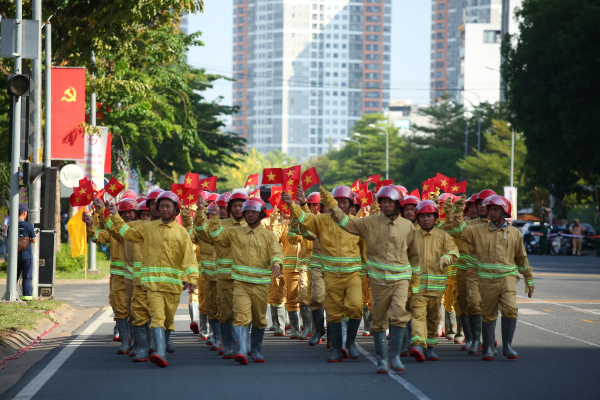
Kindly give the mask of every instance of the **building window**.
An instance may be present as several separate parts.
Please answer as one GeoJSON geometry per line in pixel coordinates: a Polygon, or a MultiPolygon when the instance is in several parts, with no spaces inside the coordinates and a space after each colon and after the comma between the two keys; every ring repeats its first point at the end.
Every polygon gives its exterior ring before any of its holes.
{"type": "Polygon", "coordinates": [[[366,102],[365,103],[365,108],[379,108],[380,106],[380,102],[378,101],[368,101],[366,102]]]}
{"type": "Polygon", "coordinates": [[[381,40],[381,35],[366,35],[365,40],[368,41],[380,42],[381,40]]]}
{"type": "Polygon", "coordinates": [[[436,49],[444,49],[444,42],[436,42],[436,49]]]}
{"type": "Polygon", "coordinates": [[[436,71],[435,74],[435,78],[443,78],[443,71],[436,71]]]}
{"type": "Polygon", "coordinates": [[[436,52],[436,59],[440,59],[444,58],[444,53],[442,52],[436,52]]]}
{"type": "Polygon", "coordinates": [[[436,26],[436,30],[444,30],[445,28],[445,24],[443,23],[437,23],[436,26]]]}
{"type": "Polygon", "coordinates": [[[501,31],[484,31],[484,43],[500,43],[501,41],[501,31]]]}
{"type": "Polygon", "coordinates": [[[381,78],[381,74],[379,73],[366,73],[365,75],[365,79],[372,80],[380,80],[381,78]]]}
{"type": "Polygon", "coordinates": [[[444,82],[442,81],[436,81],[435,83],[435,87],[438,88],[443,88],[444,86],[444,82]]]}
{"type": "Polygon", "coordinates": [[[366,27],[366,31],[369,32],[381,32],[381,25],[367,25],[366,27]]]}
{"type": "Polygon", "coordinates": [[[443,61],[439,61],[435,63],[435,68],[438,69],[443,69],[444,67],[444,63],[443,61]]]}
{"type": "Polygon", "coordinates": [[[445,16],[445,14],[443,13],[437,13],[436,17],[438,21],[439,20],[443,20],[445,16]]]}
{"type": "Polygon", "coordinates": [[[366,63],[365,65],[365,69],[368,70],[380,70],[381,68],[381,64],[375,63],[366,63]]]}
{"type": "Polygon", "coordinates": [[[436,39],[441,40],[445,38],[445,33],[443,32],[438,32],[436,35],[436,39]]]}
{"type": "Polygon", "coordinates": [[[443,3],[438,3],[436,6],[437,10],[444,10],[445,8],[445,4],[443,3]]]}
{"type": "Polygon", "coordinates": [[[367,6],[366,8],[366,12],[369,13],[381,13],[382,11],[382,7],[380,6],[367,6]]]}

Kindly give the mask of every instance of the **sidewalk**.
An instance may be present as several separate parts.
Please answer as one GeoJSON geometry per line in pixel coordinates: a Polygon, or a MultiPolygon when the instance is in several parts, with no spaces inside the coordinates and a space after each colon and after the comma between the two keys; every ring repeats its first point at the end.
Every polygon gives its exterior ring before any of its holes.
{"type": "MultiPolygon", "coordinates": [[[[109,279],[105,278],[100,280],[57,280],[55,286],[54,299],[66,302],[72,307],[77,308],[103,307],[108,305],[109,285],[109,279]]],[[[6,279],[0,279],[0,294],[3,295],[6,289],[6,279]]]]}

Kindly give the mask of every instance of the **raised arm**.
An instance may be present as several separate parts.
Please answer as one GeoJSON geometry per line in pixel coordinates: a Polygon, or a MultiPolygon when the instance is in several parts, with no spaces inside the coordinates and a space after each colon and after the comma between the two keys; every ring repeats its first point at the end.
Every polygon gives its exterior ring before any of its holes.
{"type": "Polygon", "coordinates": [[[111,203],[108,207],[109,211],[112,215],[111,219],[106,222],[106,227],[109,229],[114,226],[116,230],[122,238],[131,242],[138,243],[143,241],[145,236],[145,228],[146,224],[141,224],[135,227],[132,227],[126,224],[117,212],[117,209],[115,205],[111,203]]]}
{"type": "Polygon", "coordinates": [[[231,247],[230,230],[225,231],[223,227],[220,223],[220,220],[218,212],[218,207],[215,202],[213,207],[211,205],[211,218],[210,223],[208,227],[208,233],[214,243],[219,245],[223,247],[231,247]]]}
{"type": "Polygon", "coordinates": [[[321,200],[328,208],[332,217],[339,227],[354,235],[364,237],[364,233],[367,229],[366,220],[361,218],[351,218],[347,215],[337,206],[337,202],[330,192],[329,192],[322,186],[320,186],[321,200]]]}

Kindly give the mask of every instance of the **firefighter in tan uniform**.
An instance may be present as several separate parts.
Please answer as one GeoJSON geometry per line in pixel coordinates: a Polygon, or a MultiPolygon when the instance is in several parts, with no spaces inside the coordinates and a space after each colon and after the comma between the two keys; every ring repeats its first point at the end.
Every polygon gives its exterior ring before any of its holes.
{"type": "MultiPolygon", "coordinates": [[[[302,323],[304,328],[297,338],[300,340],[307,340],[313,333],[313,326],[310,309],[311,289],[311,260],[312,256],[313,242],[316,238],[314,234],[302,227],[296,228],[292,228],[291,231],[294,235],[299,235],[302,239],[299,244],[297,268],[299,273],[298,288],[298,298],[302,323]]],[[[297,223],[294,220],[292,227],[297,223]]]]}
{"type": "Polygon", "coordinates": [[[534,289],[534,281],[531,267],[528,261],[521,233],[518,229],[508,224],[505,218],[510,218],[511,212],[510,202],[504,197],[497,195],[493,195],[486,198],[482,205],[487,208],[489,223],[467,226],[461,217],[464,199],[457,200],[453,217],[453,235],[463,240],[475,249],[477,260],[478,286],[481,297],[481,312],[483,332],[483,360],[495,360],[495,328],[499,308],[502,314],[502,327],[503,354],[510,359],[515,359],[519,357],[511,347],[517,320],[516,291],[516,285],[519,273],[523,274],[525,281],[526,292],[531,299],[534,289]]]}
{"type": "Polygon", "coordinates": [[[399,191],[394,186],[384,186],[377,192],[377,199],[382,213],[363,218],[350,218],[336,205],[332,195],[322,190],[322,199],[330,208],[332,217],[342,229],[365,240],[367,255],[366,261],[372,294],[373,321],[371,331],[375,344],[377,360],[377,373],[388,373],[388,364],[396,371],[405,371],[404,365],[400,362],[400,351],[404,337],[406,324],[410,319],[410,314],[405,309],[409,291],[418,291],[421,273],[417,232],[411,223],[400,216],[402,205],[399,191]],[[390,327],[391,345],[390,357],[388,362],[388,346],[386,338],[386,330],[390,327]],[[392,325],[387,324],[391,318],[392,325]]]}
{"type": "Polygon", "coordinates": [[[283,226],[279,240],[283,253],[283,268],[282,272],[285,285],[285,296],[286,294],[285,309],[289,316],[291,330],[290,339],[297,339],[300,333],[299,314],[299,294],[298,289],[300,274],[297,268],[298,259],[298,255],[301,246],[302,238],[299,234],[299,226],[297,221],[289,221],[289,218],[283,226]]]}

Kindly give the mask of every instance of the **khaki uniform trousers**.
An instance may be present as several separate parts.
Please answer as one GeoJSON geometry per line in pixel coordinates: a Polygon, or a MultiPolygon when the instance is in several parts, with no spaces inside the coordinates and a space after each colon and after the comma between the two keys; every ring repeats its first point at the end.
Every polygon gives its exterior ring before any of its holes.
{"type": "Polygon", "coordinates": [[[412,328],[411,346],[421,345],[424,348],[435,346],[437,344],[438,330],[438,325],[441,317],[440,312],[442,301],[441,296],[429,296],[422,294],[413,295],[412,312],[413,313],[412,328]]]}
{"type": "Polygon", "coordinates": [[[265,329],[267,325],[266,315],[269,296],[269,285],[265,284],[255,284],[247,282],[233,281],[233,288],[234,298],[233,309],[235,316],[234,326],[240,326],[247,327],[251,321],[253,328],[260,329],[265,329]]]}
{"type": "Polygon", "coordinates": [[[181,294],[177,293],[163,292],[147,290],[148,304],[149,311],[151,318],[151,322],[150,327],[151,329],[159,327],[171,331],[175,331],[174,319],[180,300],[181,294]]]}
{"type": "Polygon", "coordinates": [[[370,312],[372,309],[372,292],[370,284],[368,275],[365,274],[364,278],[363,279],[363,288],[362,295],[363,307],[365,306],[369,308],[370,312]]]}
{"type": "Polygon", "coordinates": [[[503,318],[517,319],[518,309],[516,305],[516,284],[520,278],[511,275],[498,279],[491,279],[479,278],[479,286],[482,298],[481,304],[482,322],[489,324],[495,321],[498,316],[498,310],[499,308],[503,318]]]}
{"type": "Polygon", "coordinates": [[[468,316],[467,287],[467,271],[459,269],[457,269],[456,282],[457,290],[457,294],[456,301],[454,305],[457,316],[468,316]]]}
{"type": "Polygon", "coordinates": [[[300,306],[308,306],[310,303],[310,272],[302,270],[303,271],[299,271],[298,290],[298,301],[300,306]]]}
{"type": "Polygon", "coordinates": [[[310,307],[311,311],[319,310],[325,307],[325,285],[323,273],[321,269],[313,267],[311,270],[311,288],[310,307]]]}
{"type": "Polygon", "coordinates": [[[299,294],[298,290],[299,280],[299,273],[293,269],[287,268],[283,268],[283,273],[286,289],[286,296],[285,309],[289,312],[299,311],[299,294]]]}
{"type": "Polygon", "coordinates": [[[278,306],[283,305],[286,301],[286,292],[285,294],[286,289],[285,282],[283,274],[276,278],[274,276],[272,272],[271,277],[271,285],[269,295],[269,303],[274,306],[278,306]]]}
{"type": "Polygon", "coordinates": [[[401,327],[405,327],[412,317],[406,309],[406,305],[408,296],[410,281],[405,279],[392,282],[387,282],[384,284],[374,284],[371,286],[372,300],[372,308],[373,320],[370,331],[377,332],[388,330],[390,318],[393,326],[401,327]]]}
{"type": "Polygon", "coordinates": [[[125,295],[127,311],[128,319],[128,323],[131,324],[133,323],[132,308],[132,303],[134,294],[134,289],[133,280],[127,279],[125,277],[124,281],[125,285],[125,295]]]}
{"type": "Polygon", "coordinates": [[[573,249],[572,254],[575,255],[579,255],[581,254],[582,244],[582,238],[573,238],[573,243],[572,241],[573,249]]]}
{"type": "Polygon", "coordinates": [[[206,313],[209,319],[213,320],[218,319],[218,314],[219,310],[218,306],[218,302],[217,281],[213,280],[205,279],[205,295],[206,309],[206,313]]]}
{"type": "Polygon", "coordinates": [[[234,322],[235,318],[233,308],[233,279],[223,279],[219,277],[217,279],[217,290],[219,298],[219,321],[224,324],[229,324],[234,322]]]}
{"type": "Polygon", "coordinates": [[[114,321],[128,318],[127,317],[127,307],[126,294],[125,277],[118,275],[111,275],[111,291],[110,295],[111,299],[111,305],[113,309],[114,315],[114,321]]]}
{"type": "Polygon", "coordinates": [[[362,279],[360,270],[353,273],[341,274],[330,272],[324,272],[325,290],[325,298],[327,313],[327,323],[336,323],[341,322],[342,318],[347,317],[350,319],[362,319],[362,279]]]}
{"type": "Polygon", "coordinates": [[[481,314],[481,297],[479,288],[478,283],[478,269],[470,267],[467,270],[467,276],[466,280],[467,284],[467,303],[468,315],[477,315],[481,314]]]}
{"type": "Polygon", "coordinates": [[[206,290],[205,285],[205,281],[202,275],[198,280],[196,289],[191,293],[189,293],[189,303],[194,303],[198,304],[199,309],[202,313],[206,314],[206,300],[205,296],[206,290]]]}
{"type": "Polygon", "coordinates": [[[148,308],[148,300],[146,290],[140,285],[134,285],[133,299],[132,304],[132,315],[133,319],[132,324],[136,326],[142,326],[150,322],[150,314],[148,308]]]}

